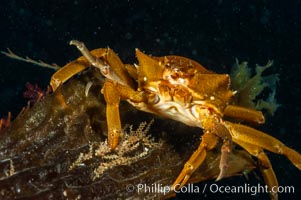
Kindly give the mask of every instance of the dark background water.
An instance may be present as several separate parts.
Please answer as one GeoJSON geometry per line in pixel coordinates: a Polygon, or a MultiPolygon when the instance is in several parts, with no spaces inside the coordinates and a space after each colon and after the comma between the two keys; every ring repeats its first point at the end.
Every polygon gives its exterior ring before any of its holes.
{"type": "MultiPolygon", "coordinates": [[[[301,96],[300,85],[301,65],[300,61],[301,53],[301,1],[233,1],[227,0],[187,1],[155,1],[151,0],[137,1],[121,1],[113,0],[109,1],[83,0],[48,1],[2,0],[0,6],[1,26],[0,50],[4,51],[9,48],[18,54],[62,66],[80,55],[75,48],[67,44],[72,38],[84,41],[89,49],[109,46],[117,52],[124,62],[129,63],[135,62],[134,49],[138,48],[149,54],[160,55],[177,54],[191,58],[201,63],[208,68],[217,72],[228,73],[236,58],[247,61],[253,66],[257,63],[264,65],[268,59],[272,59],[276,62],[270,72],[279,74],[280,80],[277,90],[277,99],[281,106],[273,117],[268,119],[267,124],[260,128],[276,137],[289,146],[301,151],[301,113],[301,96]]],[[[9,110],[15,117],[27,101],[22,97],[26,82],[37,83],[41,88],[46,88],[53,71],[10,59],[0,54],[1,69],[0,74],[0,117],[5,117],[9,110]]],[[[284,157],[268,153],[281,186],[295,186],[295,194],[280,194],[280,199],[297,199],[301,194],[301,173],[284,157]]],[[[224,185],[242,185],[248,181],[241,177],[237,177],[220,182],[224,185]]],[[[207,198],[231,198],[237,199],[240,195],[217,194],[207,194],[207,198]]],[[[196,195],[180,194],[176,199],[182,199],[195,197],[202,198],[202,194],[196,195]]],[[[247,196],[254,199],[267,198],[267,195],[247,196]]],[[[253,180],[252,185],[259,181],[263,184],[262,180],[253,180]]]]}

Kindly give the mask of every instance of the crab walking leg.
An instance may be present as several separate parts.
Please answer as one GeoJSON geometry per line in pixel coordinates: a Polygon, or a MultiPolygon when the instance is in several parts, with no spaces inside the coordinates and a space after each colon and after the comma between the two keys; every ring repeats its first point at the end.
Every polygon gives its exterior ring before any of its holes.
{"type": "Polygon", "coordinates": [[[228,105],[225,109],[223,114],[226,116],[238,119],[241,119],[246,121],[253,122],[260,124],[262,124],[266,121],[265,120],[264,116],[261,111],[259,111],[242,107],[238,106],[230,105],[228,105]]]}
{"type": "Polygon", "coordinates": [[[183,169],[174,182],[172,186],[173,189],[178,189],[185,185],[194,171],[201,165],[206,157],[206,152],[212,149],[216,146],[218,140],[217,136],[208,131],[206,131],[202,137],[201,143],[200,144],[197,150],[196,150],[185,164],[183,169]]]}
{"type": "Polygon", "coordinates": [[[257,146],[277,154],[283,155],[287,157],[300,171],[301,169],[301,156],[299,153],[292,149],[286,146],[281,142],[275,138],[266,134],[266,133],[257,130],[250,127],[239,124],[235,124],[227,121],[224,124],[226,125],[232,136],[233,141],[238,143],[241,141],[257,146]]]}
{"type": "MultiPolygon", "coordinates": [[[[72,62],[71,62],[64,66],[58,69],[53,75],[51,79],[50,84],[52,88],[53,91],[56,91],[57,88],[68,80],[73,76],[83,71],[91,65],[90,61],[86,58],[87,57],[82,56],[81,57],[72,62]]],[[[100,58],[104,56],[106,52],[106,49],[95,49],[88,53],[92,56],[96,58],[100,58]]]]}
{"type": "Polygon", "coordinates": [[[264,180],[268,187],[269,191],[272,191],[269,193],[272,200],[274,200],[278,199],[278,195],[277,191],[278,183],[277,178],[275,174],[269,159],[264,152],[263,149],[257,146],[241,141],[236,141],[237,143],[252,155],[258,158],[258,162],[259,168],[263,176],[264,180]]]}
{"type": "Polygon", "coordinates": [[[108,129],[108,143],[111,149],[115,149],[117,147],[119,139],[120,134],[122,129],[121,128],[121,124],[119,111],[120,95],[117,91],[115,84],[111,81],[106,81],[103,87],[102,92],[104,96],[106,103],[106,117],[108,129]]]}
{"type": "Polygon", "coordinates": [[[86,65],[77,61],[74,61],[59,69],[52,77],[50,83],[51,87],[53,91],[56,91],[58,87],[71,78],[71,77],[87,68],[89,66],[88,62],[87,65],[86,65]]]}

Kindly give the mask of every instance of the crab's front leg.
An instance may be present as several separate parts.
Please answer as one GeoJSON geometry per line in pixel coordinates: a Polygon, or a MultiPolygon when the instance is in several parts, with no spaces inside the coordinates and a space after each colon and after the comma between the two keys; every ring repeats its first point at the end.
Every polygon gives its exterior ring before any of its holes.
{"type": "Polygon", "coordinates": [[[120,95],[117,91],[116,88],[115,84],[111,81],[106,81],[103,87],[102,92],[104,96],[106,103],[106,116],[108,131],[108,143],[111,149],[115,149],[117,147],[119,138],[121,131],[121,124],[119,111],[120,95]]]}
{"type": "Polygon", "coordinates": [[[111,80],[107,80],[104,85],[102,91],[103,94],[106,102],[106,117],[108,129],[108,143],[111,149],[115,149],[117,147],[121,130],[121,122],[120,118],[119,109],[120,98],[126,99],[131,101],[134,102],[141,102],[145,101],[145,97],[143,93],[139,92],[137,92],[134,90],[128,87],[115,82],[111,80]]]}
{"type": "MultiPolygon", "coordinates": [[[[91,66],[91,64],[89,60],[88,60],[83,56],[82,56],[77,59],[69,63],[62,67],[55,73],[53,75],[51,78],[50,84],[53,92],[55,92],[55,95],[57,99],[60,103],[63,108],[67,108],[67,105],[61,91],[57,91],[60,86],[67,81],[72,77],[77,74],[83,71],[87,68],[91,66]]],[[[106,49],[96,49],[90,52],[89,52],[93,57],[97,58],[101,58],[105,55],[106,51],[106,49]]]]}
{"type": "Polygon", "coordinates": [[[120,84],[126,86],[133,88],[133,83],[124,65],[120,59],[114,52],[114,51],[109,48],[105,49],[100,49],[104,51],[99,56],[95,56],[93,52],[97,50],[97,49],[90,52],[87,48],[84,43],[76,40],[71,40],[69,45],[75,45],[80,52],[82,53],[84,58],[93,66],[99,69],[103,76],[120,84]]]}
{"type": "MultiPolygon", "coordinates": [[[[67,81],[72,77],[80,72],[81,72],[92,65],[88,59],[84,56],[82,56],[77,59],[69,63],[62,67],[52,75],[50,83],[51,86],[53,91],[56,91],[61,85],[67,81]]],[[[88,53],[96,59],[99,60],[99,58],[103,58],[106,55],[107,49],[103,49],[99,48],[101,49],[95,49],[88,53]]],[[[103,71],[106,67],[106,65],[103,65],[103,71]]]]}
{"type": "Polygon", "coordinates": [[[133,83],[131,77],[128,73],[125,66],[117,55],[112,50],[108,48],[103,50],[102,54],[98,54],[97,56],[88,50],[85,45],[81,42],[76,40],[72,40],[69,44],[74,45],[78,48],[83,55],[83,58],[93,66],[99,69],[103,76],[106,77],[106,81],[103,86],[102,90],[106,103],[106,114],[108,129],[108,143],[111,149],[115,149],[117,147],[119,138],[121,131],[121,124],[119,111],[119,107],[120,99],[124,99],[129,100],[133,102],[141,102],[145,100],[144,95],[140,92],[136,92],[133,88],[133,83]]]}

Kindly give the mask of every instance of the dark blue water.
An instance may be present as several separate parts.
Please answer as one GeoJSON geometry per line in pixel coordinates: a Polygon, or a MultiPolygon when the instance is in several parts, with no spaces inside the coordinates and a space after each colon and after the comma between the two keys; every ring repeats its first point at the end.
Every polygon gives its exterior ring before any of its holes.
{"type": "MultiPolygon", "coordinates": [[[[89,49],[109,46],[117,52],[124,62],[129,63],[135,62],[134,49],[138,48],[149,54],[160,55],[176,54],[191,58],[201,63],[208,68],[219,73],[228,73],[236,58],[247,61],[254,67],[254,63],[265,64],[269,58],[276,62],[269,73],[278,73],[280,78],[276,97],[281,106],[272,118],[268,118],[267,124],[259,128],[281,140],[289,146],[301,151],[301,103],[300,81],[301,69],[300,59],[301,55],[301,1],[235,1],[225,0],[191,1],[156,1],[151,0],[137,1],[112,1],[82,0],[48,1],[2,0],[0,7],[1,24],[0,29],[0,50],[4,51],[9,48],[18,54],[49,63],[55,63],[61,66],[81,55],[76,49],[67,44],[72,38],[84,41],[89,49]]],[[[10,59],[0,54],[1,69],[0,74],[0,117],[4,117],[10,110],[15,117],[27,101],[22,97],[26,82],[35,83],[46,89],[53,71],[10,59]]],[[[301,173],[284,157],[268,153],[281,186],[295,186],[295,194],[280,194],[280,199],[297,199],[301,194],[301,173]]],[[[221,182],[226,185],[242,185],[247,181],[241,177],[237,177],[221,182]]],[[[217,194],[208,194],[207,198],[227,198],[238,199],[239,195],[217,194]]],[[[182,199],[195,197],[204,198],[202,194],[181,194],[176,199],[182,199]]],[[[260,194],[248,198],[258,199],[269,198],[260,194]]],[[[251,172],[252,185],[258,183],[251,172]]]]}

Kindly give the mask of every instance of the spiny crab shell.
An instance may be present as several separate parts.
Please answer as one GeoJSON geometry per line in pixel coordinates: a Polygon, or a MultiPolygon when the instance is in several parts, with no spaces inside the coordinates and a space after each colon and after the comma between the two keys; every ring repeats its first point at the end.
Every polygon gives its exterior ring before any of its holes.
{"type": "Polygon", "coordinates": [[[223,116],[223,112],[233,94],[236,93],[230,90],[230,78],[228,74],[215,74],[194,61],[180,56],[150,57],[144,54],[140,51],[136,49],[136,54],[139,61],[139,65],[135,65],[138,72],[138,90],[148,92],[152,98],[151,105],[149,102],[131,103],[136,107],[141,110],[153,113],[182,122],[190,126],[201,127],[200,118],[215,113],[221,117],[223,116]],[[204,112],[201,113],[196,111],[196,106],[204,112]]]}

